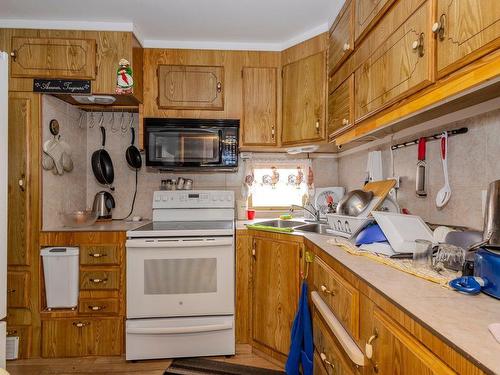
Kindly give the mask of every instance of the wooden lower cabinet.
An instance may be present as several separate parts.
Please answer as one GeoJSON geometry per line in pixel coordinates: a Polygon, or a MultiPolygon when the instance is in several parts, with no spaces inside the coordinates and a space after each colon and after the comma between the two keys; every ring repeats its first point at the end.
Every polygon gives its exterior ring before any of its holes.
{"type": "Polygon", "coordinates": [[[252,273],[252,341],[277,353],[277,358],[284,361],[289,350],[291,328],[298,304],[300,280],[300,262],[302,247],[300,243],[258,236],[252,238],[252,252],[253,256],[252,273]]]}
{"type": "Polygon", "coordinates": [[[376,308],[373,314],[373,328],[371,344],[373,352],[370,365],[372,374],[398,374],[405,375],[416,374],[456,374],[432,353],[382,311],[376,308]]]}
{"type": "Polygon", "coordinates": [[[75,319],[57,319],[42,321],[42,357],[77,357],[99,355],[120,355],[122,350],[123,332],[123,318],[84,318],[80,317],[75,319]]]}
{"type": "Polygon", "coordinates": [[[120,247],[116,245],[88,245],[86,246],[80,246],[80,264],[85,265],[120,265],[120,247]]]}
{"type": "Polygon", "coordinates": [[[103,298],[99,299],[85,298],[80,297],[78,307],[78,311],[80,314],[101,315],[109,315],[107,314],[115,315],[119,313],[119,303],[118,299],[110,298],[103,298]]]}

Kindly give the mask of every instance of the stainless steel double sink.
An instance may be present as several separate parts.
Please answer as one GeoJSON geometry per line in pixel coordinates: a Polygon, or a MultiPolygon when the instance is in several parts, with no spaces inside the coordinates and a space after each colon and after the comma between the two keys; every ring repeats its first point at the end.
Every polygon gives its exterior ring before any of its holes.
{"type": "Polygon", "coordinates": [[[326,231],[330,228],[328,224],[314,222],[308,223],[303,221],[283,220],[276,219],[272,220],[260,222],[257,224],[278,228],[291,228],[296,231],[316,233],[326,235],[332,235],[326,231]]]}

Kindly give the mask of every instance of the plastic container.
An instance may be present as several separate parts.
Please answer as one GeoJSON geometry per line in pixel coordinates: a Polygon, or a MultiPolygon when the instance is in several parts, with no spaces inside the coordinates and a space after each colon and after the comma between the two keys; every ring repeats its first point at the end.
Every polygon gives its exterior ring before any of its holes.
{"type": "Polygon", "coordinates": [[[45,290],[47,306],[49,310],[53,308],[76,308],[78,301],[79,279],[79,247],[49,247],[41,249],[41,254],[43,261],[43,267],[45,283],[45,290]]]}

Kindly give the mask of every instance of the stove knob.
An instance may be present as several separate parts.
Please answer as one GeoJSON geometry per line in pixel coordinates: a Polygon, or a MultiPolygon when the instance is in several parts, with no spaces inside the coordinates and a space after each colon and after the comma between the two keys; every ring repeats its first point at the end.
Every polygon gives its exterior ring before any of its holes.
{"type": "Polygon", "coordinates": [[[167,196],[162,196],[162,201],[165,201],[163,202],[167,201],[167,196]]]}
{"type": "Polygon", "coordinates": [[[155,195],[155,201],[158,202],[161,200],[161,197],[157,195],[156,197],[155,195]]]}
{"type": "Polygon", "coordinates": [[[231,195],[229,195],[231,194],[227,195],[226,199],[228,202],[231,201],[231,195]]]}
{"type": "Polygon", "coordinates": [[[212,197],[212,201],[214,201],[214,203],[217,199],[217,198],[214,194],[212,197]]]}

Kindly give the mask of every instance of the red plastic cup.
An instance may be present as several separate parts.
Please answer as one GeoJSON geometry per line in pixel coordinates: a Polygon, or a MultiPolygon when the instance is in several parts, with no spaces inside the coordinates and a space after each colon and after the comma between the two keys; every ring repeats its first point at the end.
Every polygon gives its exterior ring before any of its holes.
{"type": "Polygon", "coordinates": [[[254,220],[255,218],[256,211],[254,210],[247,210],[247,219],[250,220],[254,220]]]}

